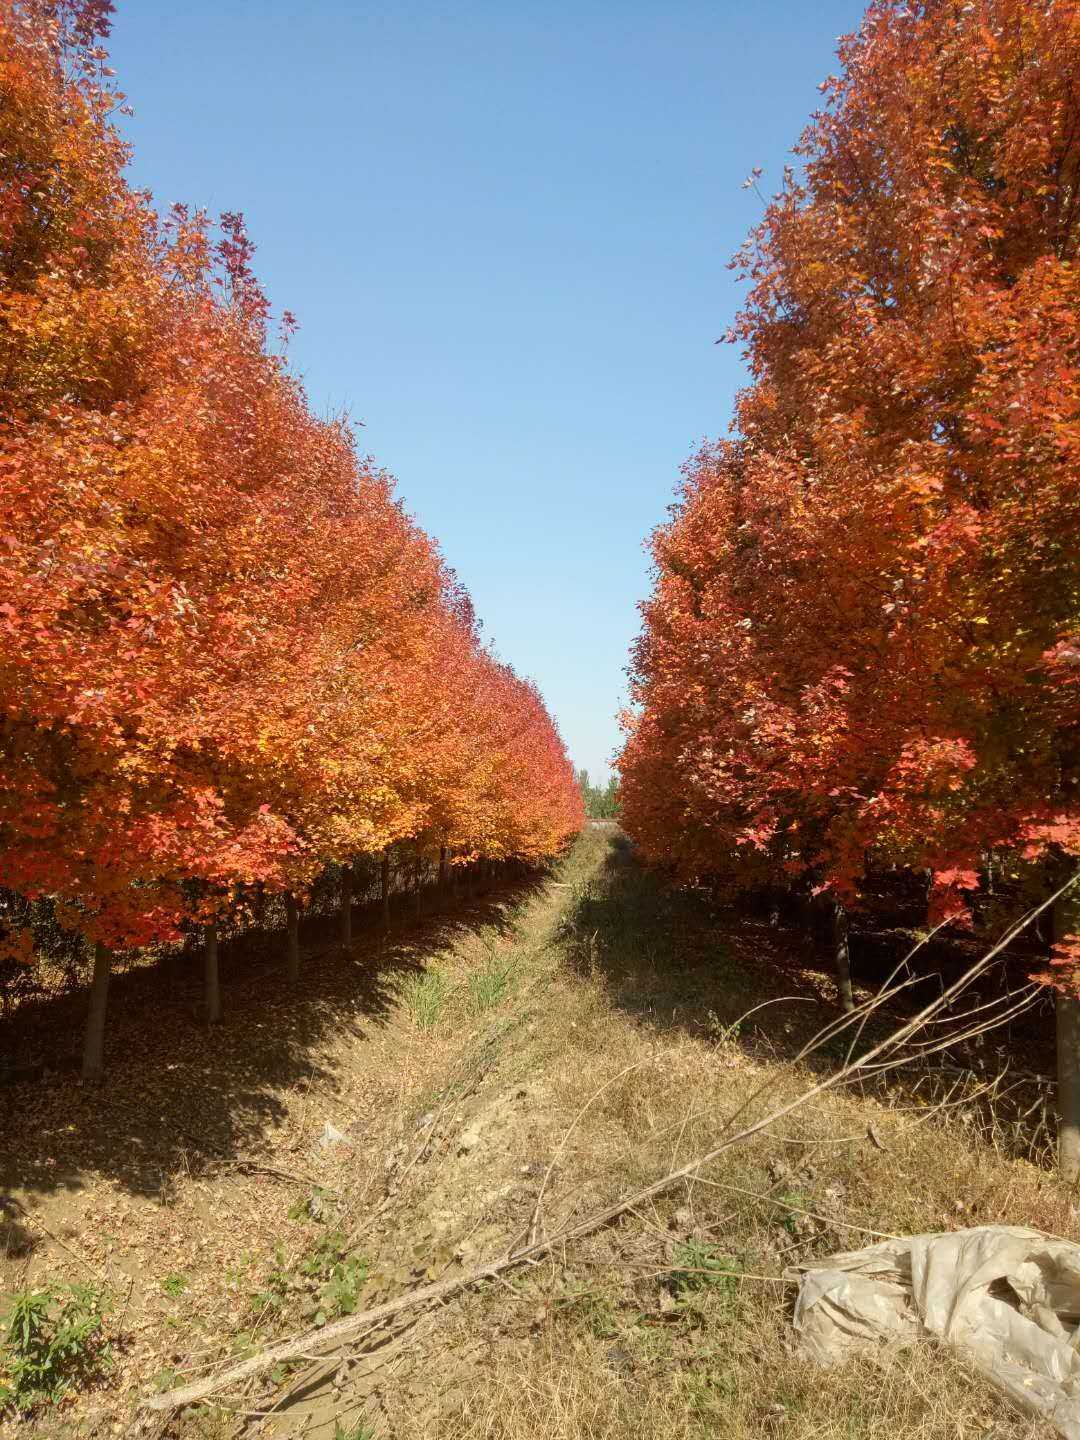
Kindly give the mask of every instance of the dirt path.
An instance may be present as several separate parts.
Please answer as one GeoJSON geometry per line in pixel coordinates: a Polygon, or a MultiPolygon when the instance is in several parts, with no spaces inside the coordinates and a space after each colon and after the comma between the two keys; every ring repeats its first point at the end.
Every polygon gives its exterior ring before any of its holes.
{"type": "MultiPolygon", "coordinates": [[[[144,1049],[116,1050],[111,1088],[97,1097],[57,1080],[17,1096],[10,1132],[34,1161],[18,1194],[32,1251],[7,1259],[7,1290],[50,1274],[84,1280],[92,1267],[116,1297],[117,1364],[73,1404],[35,1420],[40,1435],[106,1435],[129,1422],[137,1396],[195,1377],[325,1316],[328,1321],[459,1271],[500,1250],[534,1223],[554,1230],[699,1153],[730,1111],[764,1083],[773,1098],[798,1092],[807,1074],[786,1059],[804,1034],[832,1011],[830,983],[774,936],[716,918],[698,897],[669,893],[638,871],[616,831],[594,829],[542,887],[492,896],[470,913],[438,916],[397,944],[311,958],[300,1003],[249,976],[233,989],[228,1026],[214,1034],[178,1022],[144,1049]],[[766,1000],[777,1002],[739,1026],[739,1015],[766,1000]]],[[[681,1191],[519,1274],[367,1337],[330,1360],[303,1361],[176,1419],[176,1435],[216,1440],[254,1434],[322,1440],[684,1436],[980,1437],[1013,1440],[1036,1434],[945,1359],[920,1352],[891,1370],[812,1374],[790,1353],[789,1299],[777,1276],[789,1260],[856,1244],[866,1230],[898,1232],[1010,1219],[1075,1234],[1077,1219],[1050,1175],[1018,1160],[960,1104],[928,1125],[911,1095],[822,1098],[782,1131],[736,1153],[681,1191]]]]}

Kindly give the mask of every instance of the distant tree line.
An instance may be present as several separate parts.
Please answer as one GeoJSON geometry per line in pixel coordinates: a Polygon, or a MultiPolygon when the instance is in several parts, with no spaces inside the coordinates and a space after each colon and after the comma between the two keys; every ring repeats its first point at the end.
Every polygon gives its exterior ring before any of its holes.
{"type": "Polygon", "coordinates": [[[586,817],[594,819],[612,819],[618,817],[620,807],[618,781],[613,775],[603,787],[591,783],[588,770],[583,768],[576,773],[586,817]]]}

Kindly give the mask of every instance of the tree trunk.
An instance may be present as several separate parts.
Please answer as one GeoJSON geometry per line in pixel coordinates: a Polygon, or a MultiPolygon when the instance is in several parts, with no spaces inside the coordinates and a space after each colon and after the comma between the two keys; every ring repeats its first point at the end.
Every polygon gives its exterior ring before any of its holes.
{"type": "Polygon", "coordinates": [[[833,927],[834,959],[840,1004],[843,1011],[850,1014],[855,1008],[850,971],[849,932],[848,913],[841,902],[837,901],[834,906],[834,923],[833,927]]]}
{"type": "MultiPolygon", "coordinates": [[[[1080,998],[1058,992],[1056,999],[1057,1090],[1059,1120],[1058,1143],[1058,1159],[1060,1176],[1069,1184],[1080,1182],[1080,998]]],[[[1080,884],[1075,884],[1055,902],[1053,909],[1053,932],[1055,941],[1060,942],[1071,936],[1080,936],[1080,884]]]]}
{"type": "Polygon", "coordinates": [[[390,848],[386,847],[383,853],[380,872],[382,912],[382,919],[384,930],[390,930],[390,848]]]}
{"type": "Polygon", "coordinates": [[[422,913],[422,862],[419,856],[416,857],[414,868],[414,881],[416,914],[419,918],[422,913]]]}
{"type": "Polygon", "coordinates": [[[212,921],[205,927],[204,954],[205,1001],[208,1024],[216,1024],[221,1022],[221,1005],[218,956],[218,936],[216,922],[212,921]]]}
{"type": "Polygon", "coordinates": [[[447,846],[440,846],[438,880],[440,889],[445,889],[447,884],[448,875],[447,846]]]}
{"type": "Polygon", "coordinates": [[[103,1052],[111,958],[109,949],[99,942],[94,946],[93,976],[90,994],[90,1001],[85,1033],[82,1066],[82,1078],[84,1082],[100,1083],[104,1076],[103,1052]]]}
{"type": "Polygon", "coordinates": [[[340,921],[340,940],[343,945],[351,945],[352,937],[352,884],[353,878],[351,864],[343,864],[341,871],[340,921]]]}
{"type": "Polygon", "coordinates": [[[287,922],[287,977],[290,984],[295,984],[299,982],[300,962],[299,925],[299,904],[292,894],[285,896],[285,903],[287,922]]]}

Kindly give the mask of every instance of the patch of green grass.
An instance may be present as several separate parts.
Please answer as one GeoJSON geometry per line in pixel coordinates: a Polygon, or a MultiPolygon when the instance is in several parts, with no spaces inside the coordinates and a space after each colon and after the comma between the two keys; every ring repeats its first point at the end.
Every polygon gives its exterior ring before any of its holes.
{"type": "Polygon", "coordinates": [[[161,1280],[161,1289],[167,1295],[174,1298],[181,1297],[188,1287],[190,1281],[186,1275],[178,1272],[172,1272],[161,1280]]]}
{"type": "Polygon", "coordinates": [[[449,996],[449,987],[446,977],[439,971],[432,969],[408,979],[402,987],[403,999],[418,1029],[424,1030],[433,1028],[441,1018],[449,996]]]}
{"type": "Polygon", "coordinates": [[[103,1292],[96,1286],[52,1285],[16,1294],[4,1319],[4,1339],[0,1349],[0,1408],[26,1413],[61,1400],[73,1385],[91,1380],[111,1363],[111,1351],[102,1331],[107,1305],[103,1292]]]}
{"type": "Polygon", "coordinates": [[[480,1013],[498,1004],[508,990],[511,976],[510,965],[492,959],[488,966],[481,970],[472,973],[469,977],[469,987],[471,1007],[475,1013],[480,1013]]]}

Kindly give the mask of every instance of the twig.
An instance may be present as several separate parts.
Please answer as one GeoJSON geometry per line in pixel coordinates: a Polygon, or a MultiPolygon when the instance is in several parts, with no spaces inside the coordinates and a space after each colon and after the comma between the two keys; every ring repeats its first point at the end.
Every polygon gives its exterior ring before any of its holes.
{"type": "Polygon", "coordinates": [[[212,1164],[221,1168],[233,1168],[250,1173],[266,1174],[296,1184],[307,1185],[324,1190],[328,1194],[340,1193],[330,1187],[323,1185],[314,1177],[280,1169],[253,1159],[242,1158],[213,1160],[212,1164]]]}

